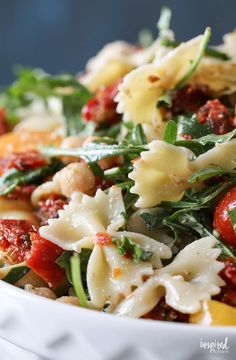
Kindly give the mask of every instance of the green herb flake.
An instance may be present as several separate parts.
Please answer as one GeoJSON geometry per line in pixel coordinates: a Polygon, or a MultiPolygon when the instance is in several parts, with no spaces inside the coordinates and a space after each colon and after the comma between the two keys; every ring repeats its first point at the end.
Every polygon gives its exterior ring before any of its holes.
{"type": "Polygon", "coordinates": [[[169,120],[171,121],[168,121],[164,131],[163,140],[168,143],[170,144],[174,144],[176,142],[177,134],[177,125],[174,120],[169,120]]]}
{"type": "Polygon", "coordinates": [[[121,239],[113,238],[112,242],[117,246],[118,250],[119,253],[124,256],[129,256],[133,259],[135,263],[138,263],[142,261],[151,261],[152,255],[153,257],[153,252],[149,251],[146,251],[143,249],[137,244],[136,244],[126,236],[122,236],[121,239]]]}

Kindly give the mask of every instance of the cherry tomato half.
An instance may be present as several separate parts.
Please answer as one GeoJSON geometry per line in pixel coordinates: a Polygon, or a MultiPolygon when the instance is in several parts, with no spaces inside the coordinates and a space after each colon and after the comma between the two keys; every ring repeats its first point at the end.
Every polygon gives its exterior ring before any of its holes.
{"type": "Polygon", "coordinates": [[[213,225],[214,227],[219,233],[223,241],[228,244],[232,246],[236,247],[236,235],[231,221],[229,215],[228,211],[232,209],[236,209],[236,187],[233,187],[233,188],[229,190],[216,207],[215,209],[213,225]]]}

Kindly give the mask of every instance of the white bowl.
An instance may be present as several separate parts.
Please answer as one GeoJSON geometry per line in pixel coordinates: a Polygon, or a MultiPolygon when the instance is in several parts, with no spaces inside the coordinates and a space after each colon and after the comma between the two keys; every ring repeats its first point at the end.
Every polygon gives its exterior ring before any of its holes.
{"type": "MultiPolygon", "coordinates": [[[[236,329],[232,327],[203,327],[199,326],[138,319],[122,318],[103,313],[75,307],[50,300],[31,294],[0,281],[0,337],[26,350],[33,352],[38,357],[29,357],[29,359],[77,360],[194,360],[223,359],[236,360],[236,329]],[[216,341],[226,343],[228,348],[224,353],[217,349],[216,341]],[[213,342],[212,350],[201,348],[208,342],[213,342]]],[[[3,357],[4,352],[0,352],[0,360],[10,359],[27,360],[27,354],[14,357],[3,357]]]]}

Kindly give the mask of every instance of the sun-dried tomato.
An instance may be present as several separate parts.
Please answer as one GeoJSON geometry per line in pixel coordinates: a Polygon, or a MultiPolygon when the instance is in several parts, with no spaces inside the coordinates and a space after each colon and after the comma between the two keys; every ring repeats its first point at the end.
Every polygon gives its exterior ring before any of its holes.
{"type": "Polygon", "coordinates": [[[4,108],[0,108],[0,136],[8,132],[8,125],[6,119],[5,109],[4,108]]]}
{"type": "Polygon", "coordinates": [[[97,92],[95,96],[88,101],[85,105],[82,110],[82,116],[85,121],[93,121],[99,124],[103,123],[107,123],[111,124],[119,120],[120,116],[116,111],[117,104],[114,100],[118,90],[119,81],[112,85],[104,87],[97,92]]]}
{"type": "Polygon", "coordinates": [[[145,315],[142,317],[146,319],[159,320],[166,321],[179,322],[188,323],[189,321],[189,316],[188,314],[184,314],[179,312],[167,305],[164,298],[162,298],[156,306],[155,308],[145,315]]]}
{"type": "Polygon", "coordinates": [[[64,207],[68,202],[66,198],[62,195],[57,194],[55,193],[51,193],[50,195],[45,198],[41,198],[39,202],[38,207],[37,215],[41,221],[41,225],[45,225],[48,223],[48,219],[53,218],[57,218],[58,216],[58,211],[64,208],[64,207]]]}
{"type": "Polygon", "coordinates": [[[100,176],[95,176],[95,186],[96,190],[98,189],[105,190],[109,188],[114,185],[114,182],[111,180],[102,179],[100,176]]]}
{"type": "Polygon", "coordinates": [[[233,129],[233,125],[234,123],[232,114],[229,111],[226,106],[225,106],[221,103],[219,99],[213,99],[215,100],[210,100],[198,110],[197,115],[197,117],[200,123],[203,124],[206,122],[208,122],[214,134],[216,134],[220,135],[225,134],[229,132],[233,129]]]}
{"type": "Polygon", "coordinates": [[[63,253],[63,249],[59,247],[53,243],[43,238],[37,233],[30,233],[31,248],[29,252],[26,257],[26,265],[34,271],[38,275],[42,278],[48,283],[50,287],[55,288],[63,278],[65,273],[55,262],[58,257],[63,253]]]}
{"type": "Polygon", "coordinates": [[[24,220],[6,219],[0,219],[0,249],[6,253],[10,257],[14,263],[19,263],[24,261],[26,255],[29,251],[31,246],[30,236],[29,233],[37,231],[37,227],[32,224],[28,221],[24,220]]]}
{"type": "Polygon", "coordinates": [[[196,112],[199,108],[201,106],[210,98],[209,91],[208,87],[204,85],[198,84],[187,84],[186,86],[180,89],[175,90],[172,97],[172,104],[171,111],[173,115],[177,115],[192,112],[196,112]]]}
{"type": "Polygon", "coordinates": [[[33,151],[29,151],[22,153],[11,153],[4,156],[0,158],[0,173],[3,173],[8,170],[14,168],[21,171],[25,171],[30,169],[34,169],[38,167],[42,166],[46,164],[46,162],[45,158],[43,158],[39,152],[32,150],[33,151]]]}
{"type": "Polygon", "coordinates": [[[232,306],[236,306],[236,262],[230,257],[223,260],[225,266],[221,271],[219,275],[220,275],[225,282],[227,284],[221,288],[221,292],[213,298],[215,299],[225,303],[232,306]]]}

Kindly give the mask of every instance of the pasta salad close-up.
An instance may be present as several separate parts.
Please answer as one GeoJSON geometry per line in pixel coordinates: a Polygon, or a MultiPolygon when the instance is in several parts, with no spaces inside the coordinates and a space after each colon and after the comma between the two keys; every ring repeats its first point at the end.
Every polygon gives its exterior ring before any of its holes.
{"type": "Polygon", "coordinates": [[[221,45],[210,46],[211,30],[208,26],[203,33],[185,42],[176,39],[170,27],[171,11],[163,7],[157,26],[157,37],[146,30],[140,32],[138,45],[119,40],[108,44],[87,62],[84,72],[74,75],[67,73],[51,75],[38,68],[17,67],[15,81],[0,92],[0,279],[28,292],[71,305],[121,316],[204,325],[236,325],[236,47],[236,32],[225,34],[221,45]]]}

